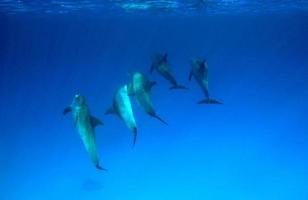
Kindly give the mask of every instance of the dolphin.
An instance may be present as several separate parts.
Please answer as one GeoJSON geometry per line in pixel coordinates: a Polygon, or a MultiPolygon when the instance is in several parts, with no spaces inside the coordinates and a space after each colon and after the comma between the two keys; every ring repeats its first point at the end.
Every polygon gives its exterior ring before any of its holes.
{"type": "Polygon", "coordinates": [[[168,55],[167,53],[165,54],[155,54],[152,58],[152,64],[150,69],[150,73],[152,74],[154,70],[154,69],[162,76],[172,84],[173,85],[169,88],[172,89],[189,89],[186,87],[178,84],[176,80],[172,74],[168,60],[168,55]]]}
{"type": "Polygon", "coordinates": [[[144,110],[148,115],[157,119],[163,123],[167,125],[168,125],[162,118],[157,115],[155,111],[151,100],[150,94],[151,88],[157,83],[154,81],[149,81],[146,76],[139,72],[134,72],[132,76],[132,79],[130,84],[129,85],[129,94],[135,96],[136,99],[139,104],[144,110]]]}
{"type": "Polygon", "coordinates": [[[79,94],[76,94],[75,96],[72,104],[64,109],[63,113],[64,115],[70,112],[72,112],[75,125],[77,129],[83,143],[89,155],[92,162],[95,166],[98,169],[107,171],[106,169],[100,166],[99,161],[96,144],[95,129],[96,125],[103,125],[103,124],[98,118],[91,116],[88,105],[87,105],[85,97],[79,94]]]}
{"type": "Polygon", "coordinates": [[[189,80],[191,80],[193,76],[203,91],[206,97],[206,99],[199,101],[198,104],[222,104],[222,103],[214,99],[212,99],[209,97],[208,86],[208,68],[207,61],[203,59],[193,59],[191,62],[192,69],[191,70],[189,76],[189,80]]]}
{"type": "Polygon", "coordinates": [[[107,114],[116,114],[126,125],[133,133],[133,146],[135,145],[137,134],[137,128],[132,108],[131,102],[128,91],[128,87],[129,86],[125,85],[118,89],[114,96],[113,101],[113,105],[104,113],[107,114]]]}

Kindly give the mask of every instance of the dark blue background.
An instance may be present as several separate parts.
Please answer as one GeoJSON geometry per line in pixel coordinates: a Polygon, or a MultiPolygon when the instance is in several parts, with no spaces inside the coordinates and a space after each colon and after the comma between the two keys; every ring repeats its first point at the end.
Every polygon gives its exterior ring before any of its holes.
{"type": "Polygon", "coordinates": [[[45,15],[18,14],[0,16],[0,94],[0,125],[1,129],[0,152],[0,199],[103,199],[114,200],[133,199],[200,199],[299,200],[308,200],[308,113],[308,88],[307,84],[308,72],[308,14],[282,14],[195,16],[190,17],[170,16],[161,17],[149,16],[104,17],[85,14],[45,15]],[[150,79],[158,81],[152,92],[153,102],[157,111],[170,125],[166,126],[147,116],[134,100],[134,110],[139,132],[136,147],[131,149],[131,133],[117,117],[104,116],[104,112],[111,104],[114,91],[129,80],[129,73],[137,70],[147,73],[150,79]],[[62,116],[62,109],[71,103],[73,96],[78,91],[86,96],[93,115],[103,120],[105,125],[97,128],[97,139],[102,165],[110,170],[106,173],[96,170],[91,164],[74,126],[71,116],[62,116]],[[195,81],[188,83],[189,59],[197,56],[207,58],[209,65],[210,92],[213,97],[224,102],[224,105],[196,105],[204,97],[195,81]],[[157,51],[167,52],[175,74],[179,82],[191,87],[189,91],[169,91],[169,84],[156,74],[149,76],[150,56],[157,51]]]}

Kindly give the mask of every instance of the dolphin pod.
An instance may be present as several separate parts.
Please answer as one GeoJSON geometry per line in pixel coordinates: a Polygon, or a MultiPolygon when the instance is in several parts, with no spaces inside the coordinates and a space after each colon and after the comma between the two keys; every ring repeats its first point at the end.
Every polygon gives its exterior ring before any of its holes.
{"type": "MultiPolygon", "coordinates": [[[[105,114],[116,114],[126,126],[133,134],[133,147],[135,146],[137,135],[137,127],[131,102],[131,98],[135,98],[137,102],[148,115],[167,125],[169,124],[161,118],[156,112],[152,103],[151,96],[151,90],[154,85],[156,85],[156,81],[150,81],[142,72],[134,72],[131,77],[128,83],[117,89],[113,97],[112,106],[106,110],[105,114]]],[[[79,94],[76,94],[71,105],[65,108],[63,112],[64,115],[72,111],[75,126],[89,156],[91,161],[97,169],[108,171],[100,165],[97,150],[96,143],[95,130],[96,126],[104,124],[99,119],[91,115],[85,97],[79,94]]],[[[189,80],[194,78],[202,90],[205,96],[205,99],[198,102],[198,104],[222,104],[220,101],[210,98],[208,86],[208,65],[206,59],[192,59],[190,63],[191,67],[189,74],[189,80]]],[[[163,54],[157,53],[152,56],[152,62],[150,70],[151,75],[154,70],[155,70],[172,85],[169,89],[189,89],[182,85],[178,84],[173,74],[172,74],[170,65],[168,61],[168,54],[163,54]]]]}

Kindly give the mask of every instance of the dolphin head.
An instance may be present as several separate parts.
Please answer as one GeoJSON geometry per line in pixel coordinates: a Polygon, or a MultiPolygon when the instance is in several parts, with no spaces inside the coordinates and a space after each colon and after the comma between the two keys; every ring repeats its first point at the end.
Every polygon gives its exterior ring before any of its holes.
{"type": "Polygon", "coordinates": [[[206,59],[198,58],[197,59],[193,59],[193,61],[199,65],[203,65],[201,64],[206,63],[206,59]]]}
{"type": "Polygon", "coordinates": [[[76,106],[82,106],[86,104],[86,98],[83,96],[79,94],[76,94],[74,97],[73,104],[76,106]]]}
{"type": "Polygon", "coordinates": [[[137,78],[144,76],[139,72],[134,72],[132,75],[133,78],[139,77],[137,78]]]}

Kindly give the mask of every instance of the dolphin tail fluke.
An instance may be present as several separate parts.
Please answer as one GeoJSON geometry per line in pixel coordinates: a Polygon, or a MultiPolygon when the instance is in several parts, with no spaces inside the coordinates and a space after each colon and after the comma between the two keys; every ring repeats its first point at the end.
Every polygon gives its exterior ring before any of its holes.
{"type": "Polygon", "coordinates": [[[137,136],[137,129],[135,126],[133,129],[133,143],[132,147],[134,147],[136,142],[137,136]]]}
{"type": "Polygon", "coordinates": [[[108,170],[102,167],[98,164],[96,164],[96,168],[100,170],[107,171],[108,171],[108,170]]]}
{"type": "Polygon", "coordinates": [[[204,99],[206,100],[202,100],[197,103],[199,104],[223,104],[223,103],[218,101],[214,99],[204,99]]]}
{"type": "Polygon", "coordinates": [[[170,90],[178,89],[182,89],[186,90],[190,89],[182,85],[175,85],[171,87],[170,86],[170,90]]]}
{"type": "Polygon", "coordinates": [[[163,123],[163,124],[168,125],[168,123],[162,119],[162,118],[155,114],[151,115],[151,116],[157,119],[163,123]]]}

